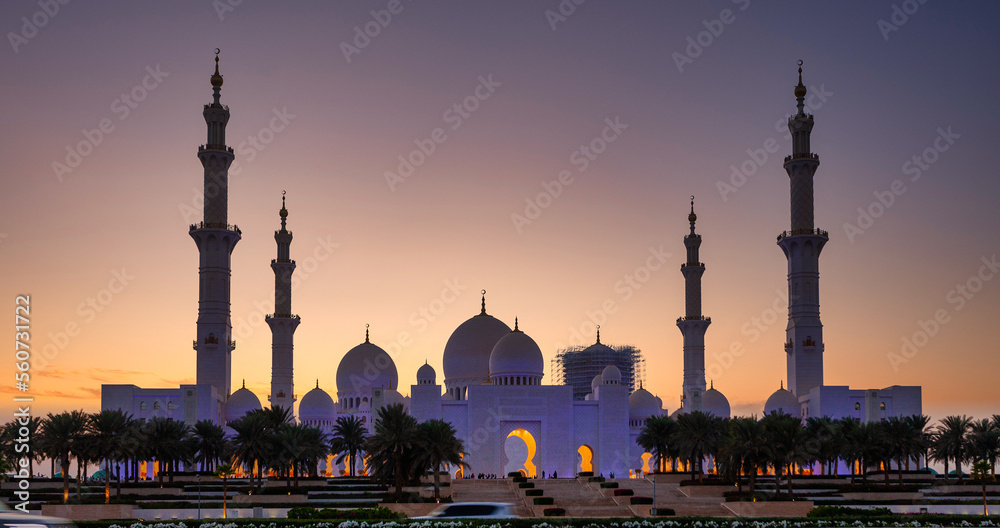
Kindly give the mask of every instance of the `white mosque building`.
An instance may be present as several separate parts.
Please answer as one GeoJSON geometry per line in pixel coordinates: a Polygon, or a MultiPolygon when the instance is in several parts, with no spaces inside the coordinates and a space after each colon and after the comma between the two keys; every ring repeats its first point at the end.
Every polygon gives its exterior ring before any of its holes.
{"type": "MultiPolygon", "coordinates": [[[[514,327],[486,312],[485,290],[480,312],[457,327],[443,348],[443,381],[428,363],[417,369],[407,397],[400,393],[399,375],[390,354],[370,341],[367,329],[364,341],[343,355],[336,372],[336,400],[317,383],[298,402],[297,421],[330,432],[339,416],[357,416],[371,428],[374,414],[384,405],[400,403],[419,421],[441,419],[453,424],[466,449],[465,461],[478,472],[504,475],[515,470],[530,475],[571,475],[584,471],[622,476],[648,469],[649,456],[635,441],[647,418],[668,414],[661,399],[640,387],[630,394],[618,368],[610,365],[592,381],[591,392],[584,400],[574,400],[571,385],[546,385],[542,350],[514,319],[514,327]]],[[[200,253],[199,309],[194,347],[197,358],[196,384],[155,390],[129,385],[102,385],[102,409],[123,409],[137,418],[170,417],[192,424],[201,419],[224,425],[262,407],[261,400],[244,386],[231,392],[231,353],[235,349],[229,311],[232,252],[243,233],[228,221],[228,169],[235,156],[224,140],[230,110],[219,102],[223,79],[217,68],[212,76],[213,102],[204,106],[208,140],[197,151],[204,168],[204,220],[189,229],[200,253]]],[[[805,92],[799,68],[798,112],[789,118],[794,150],[784,163],[791,180],[792,228],[777,238],[788,260],[789,314],[786,345],[788,390],[783,386],[768,398],[763,413],[783,412],[797,416],[854,417],[862,421],[921,413],[920,387],[892,387],[870,391],[823,385],[823,344],[818,301],[818,255],[828,239],[827,232],[814,228],[812,179],[820,161],[808,150],[813,117],[802,112],[805,92]]],[[[680,269],[685,279],[685,315],[676,320],[683,338],[682,406],[674,414],[699,411],[729,418],[730,402],[712,383],[706,386],[704,335],[712,320],[701,313],[701,279],[706,267],[698,258],[702,237],[695,232],[696,218],[692,196],[689,233],[683,238],[688,257],[680,269]]],[[[293,379],[293,335],[301,319],[291,311],[291,280],[296,264],[291,258],[292,233],[287,230],[288,212],[283,195],[279,215],[281,226],[275,233],[277,256],[270,264],[275,274],[275,313],[265,318],[272,331],[272,379],[269,403],[293,409],[295,399],[293,379]]],[[[605,347],[598,334],[594,347],[605,347]]]]}

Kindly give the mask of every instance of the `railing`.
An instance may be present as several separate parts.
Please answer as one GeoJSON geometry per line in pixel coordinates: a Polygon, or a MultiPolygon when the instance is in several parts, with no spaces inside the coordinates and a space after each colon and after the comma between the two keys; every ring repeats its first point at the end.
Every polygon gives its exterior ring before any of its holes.
{"type": "Polygon", "coordinates": [[[199,145],[198,149],[200,153],[207,150],[223,150],[229,153],[234,153],[234,152],[232,147],[228,147],[224,145],[199,145]]]}
{"type": "Polygon", "coordinates": [[[243,234],[237,225],[232,225],[220,223],[204,222],[199,222],[198,224],[190,224],[189,231],[192,231],[202,229],[222,229],[232,231],[239,235],[243,234]]]}
{"type": "Polygon", "coordinates": [[[793,348],[793,343],[790,341],[789,341],[785,343],[784,346],[785,349],[789,349],[793,348]]]}
{"type": "Polygon", "coordinates": [[[787,231],[784,231],[776,237],[778,241],[790,236],[807,235],[817,235],[822,236],[828,238],[828,232],[824,230],[816,228],[818,229],[803,229],[787,231]]]}
{"type": "Polygon", "coordinates": [[[677,322],[699,320],[704,321],[711,322],[711,317],[701,316],[695,316],[687,317],[689,316],[678,317],[677,322]]]}
{"type": "Polygon", "coordinates": [[[292,259],[272,259],[270,264],[281,263],[288,263],[293,264],[296,262],[292,259]]]}
{"type": "Polygon", "coordinates": [[[271,319],[290,319],[299,320],[301,319],[299,315],[288,314],[282,313],[275,313],[264,316],[266,320],[271,319]]]}
{"type": "Polygon", "coordinates": [[[813,153],[809,153],[805,154],[795,154],[787,156],[784,159],[785,162],[795,159],[813,159],[818,160],[819,156],[813,153]]]}

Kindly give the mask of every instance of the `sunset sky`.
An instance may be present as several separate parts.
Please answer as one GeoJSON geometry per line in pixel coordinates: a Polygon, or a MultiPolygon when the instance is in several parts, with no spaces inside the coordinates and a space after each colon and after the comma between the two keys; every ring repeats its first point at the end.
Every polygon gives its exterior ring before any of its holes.
{"type": "MultiPolygon", "coordinates": [[[[0,3],[3,126],[0,130],[3,188],[0,198],[0,288],[12,312],[16,294],[31,294],[34,414],[77,408],[99,410],[102,382],[161,387],[194,382],[198,253],[187,226],[201,219],[202,168],[195,154],[207,135],[201,107],[210,102],[214,49],[221,48],[222,100],[232,111],[227,138],[237,157],[230,174],[229,221],[243,229],[232,269],[233,374],[265,402],[270,380],[270,333],[261,315],[273,311],[273,259],[282,189],[287,191],[292,258],[298,261],[292,311],[303,317],[295,336],[295,384],[300,397],[316,383],[335,394],[335,372],[343,353],[364,340],[365,325],[396,362],[404,395],[426,359],[442,377],[441,356],[449,334],[479,310],[480,290],[486,288],[488,312],[534,337],[549,362],[561,346],[593,342],[593,321],[601,324],[602,342],[636,345],[646,358],[645,387],[662,397],[669,412],[679,407],[682,339],[674,320],[683,313],[683,249],[690,195],[695,195],[705,272],[703,310],[714,321],[706,335],[706,366],[736,415],[757,413],[785,376],[786,262],[775,237],[789,226],[789,186],[781,159],[792,151],[783,120],[795,110],[796,62],[801,59],[815,125],[811,145],[822,161],[815,179],[816,225],[831,234],[821,259],[820,303],[825,330],[825,383],[863,388],[922,384],[924,412],[936,420],[947,414],[991,415],[999,407],[1000,279],[991,281],[1000,250],[996,140],[1000,135],[999,4],[992,2],[766,2],[755,0],[692,2],[533,1],[331,2],[198,1],[69,3],[50,16],[36,0],[0,3]],[[408,176],[399,176],[400,157],[423,158],[408,176]],[[902,345],[922,330],[932,335],[907,352],[902,345]],[[431,155],[411,155],[416,149],[434,143],[431,155]]],[[[17,391],[9,374],[1,406],[9,418],[17,391]]],[[[14,324],[5,324],[0,337],[13,342],[14,324]]]]}

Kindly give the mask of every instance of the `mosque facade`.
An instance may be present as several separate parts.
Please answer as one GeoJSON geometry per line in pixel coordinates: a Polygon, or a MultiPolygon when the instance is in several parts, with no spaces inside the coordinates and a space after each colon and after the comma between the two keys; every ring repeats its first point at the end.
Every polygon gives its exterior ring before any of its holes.
{"type": "MultiPolygon", "coordinates": [[[[465,461],[478,472],[572,475],[582,471],[624,476],[648,468],[649,455],[635,442],[647,418],[668,414],[661,399],[640,386],[632,392],[617,366],[609,365],[592,380],[590,392],[583,400],[575,399],[571,384],[546,384],[542,351],[515,318],[513,328],[487,312],[485,290],[480,311],[458,326],[443,348],[443,378],[427,363],[418,369],[406,397],[400,392],[400,377],[389,353],[371,341],[366,328],[365,340],[347,352],[337,366],[335,399],[317,383],[298,402],[296,421],[330,433],[339,417],[356,416],[371,429],[379,408],[399,402],[417,420],[441,419],[453,425],[466,450],[465,461]]],[[[231,356],[236,348],[230,318],[231,255],[242,234],[237,226],[228,224],[228,169],[235,156],[224,140],[230,110],[219,102],[223,79],[217,67],[212,77],[213,102],[204,106],[208,140],[197,151],[204,168],[204,221],[189,227],[199,251],[199,308],[193,347],[196,353],[196,383],[173,388],[151,389],[128,385],[102,385],[102,409],[123,409],[138,419],[164,416],[191,424],[204,419],[223,426],[262,406],[260,399],[244,386],[231,392],[231,356]]],[[[811,416],[854,417],[861,421],[921,413],[920,386],[862,390],[823,385],[823,342],[818,299],[819,255],[829,235],[813,225],[813,178],[820,161],[808,148],[814,117],[803,112],[805,92],[799,68],[799,84],[795,89],[799,111],[788,119],[794,151],[784,162],[791,184],[791,229],[777,238],[788,260],[789,310],[786,345],[788,390],[783,385],[765,402],[764,413],[781,412],[804,418],[811,416]]],[[[712,321],[702,313],[701,279],[706,269],[699,256],[702,239],[697,232],[693,196],[687,234],[684,238],[687,258],[680,270],[685,280],[685,314],[676,321],[682,337],[683,367],[679,413],[699,411],[729,418],[730,401],[705,378],[705,334],[712,321]]],[[[276,233],[277,257],[270,262],[275,276],[275,312],[265,318],[272,332],[272,377],[269,404],[294,409],[293,336],[302,319],[291,311],[291,281],[295,268],[284,194],[276,233]]],[[[613,352],[597,335],[596,342],[582,352],[596,355],[613,352]]]]}

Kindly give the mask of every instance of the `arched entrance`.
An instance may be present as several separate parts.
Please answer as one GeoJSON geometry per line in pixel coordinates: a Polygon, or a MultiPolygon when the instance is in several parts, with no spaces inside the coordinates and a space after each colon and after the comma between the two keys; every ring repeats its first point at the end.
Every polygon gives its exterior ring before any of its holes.
{"type": "Polygon", "coordinates": [[[646,474],[650,473],[652,471],[650,463],[653,458],[654,458],[652,454],[648,452],[644,452],[641,456],[641,459],[643,463],[642,470],[643,473],[646,474]]]}
{"type": "Polygon", "coordinates": [[[521,427],[510,432],[507,436],[504,442],[503,447],[507,460],[504,470],[504,475],[513,472],[523,471],[526,476],[533,477],[537,475],[537,471],[534,461],[537,448],[534,436],[526,430],[521,427]]]}
{"type": "Polygon", "coordinates": [[[577,469],[578,473],[585,472],[594,472],[594,451],[589,445],[583,444],[578,448],[577,469]]]}

